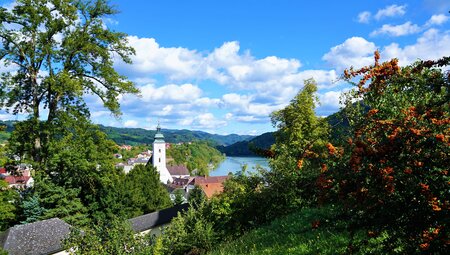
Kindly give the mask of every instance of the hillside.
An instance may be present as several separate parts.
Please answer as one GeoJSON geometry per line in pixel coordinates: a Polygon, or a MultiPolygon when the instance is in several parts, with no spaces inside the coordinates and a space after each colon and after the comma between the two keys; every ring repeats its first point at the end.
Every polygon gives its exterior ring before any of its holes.
{"type": "MultiPolygon", "coordinates": [[[[172,143],[187,142],[198,140],[208,140],[220,145],[226,146],[241,141],[253,138],[253,136],[232,134],[228,135],[211,134],[203,131],[179,130],[162,129],[166,142],[172,143]]],[[[149,144],[153,142],[153,138],[155,134],[156,130],[147,130],[139,128],[124,128],[110,127],[99,125],[101,130],[107,134],[109,138],[119,144],[127,144],[131,145],[142,144],[149,144]]]]}
{"type": "MultiPolygon", "coordinates": [[[[227,146],[225,145],[217,146],[217,149],[228,156],[257,156],[254,149],[261,149],[266,150],[270,148],[275,142],[274,132],[268,132],[256,137],[249,140],[239,141],[233,144],[227,146]]],[[[328,122],[331,128],[331,140],[336,144],[340,144],[342,136],[348,135],[348,131],[349,125],[347,120],[343,116],[342,110],[326,117],[326,121],[328,122]]]]}
{"type": "MultiPolygon", "coordinates": [[[[278,255],[291,254],[349,254],[348,246],[351,242],[350,233],[347,228],[346,222],[340,217],[337,209],[330,206],[323,208],[305,208],[288,216],[279,218],[267,225],[255,229],[234,240],[222,243],[207,255],[225,255],[232,254],[239,255],[280,254],[278,255]]],[[[365,242],[366,234],[362,229],[356,232],[353,241],[355,254],[368,254],[377,248],[377,244],[381,243],[383,239],[372,239],[368,245],[364,247],[364,250],[359,250],[358,243],[365,242]]]]}
{"type": "Polygon", "coordinates": [[[254,156],[258,155],[254,152],[254,149],[270,149],[271,145],[275,143],[274,132],[268,132],[247,141],[241,141],[228,146],[218,146],[217,149],[228,156],[254,156]]]}
{"type": "MultiPolygon", "coordinates": [[[[172,143],[189,142],[199,140],[206,141],[210,141],[218,145],[228,146],[237,142],[248,140],[253,138],[255,136],[245,135],[239,135],[235,134],[225,135],[211,134],[203,131],[179,130],[163,129],[162,131],[164,134],[166,142],[172,143]]],[[[142,144],[151,144],[156,131],[154,130],[148,130],[140,128],[121,128],[99,125],[100,129],[107,134],[108,138],[119,144],[137,145],[142,144]]],[[[9,121],[0,121],[0,125],[6,126],[5,132],[0,132],[0,143],[4,142],[9,138],[10,134],[14,129],[14,124],[16,121],[7,120],[9,121]]]]}

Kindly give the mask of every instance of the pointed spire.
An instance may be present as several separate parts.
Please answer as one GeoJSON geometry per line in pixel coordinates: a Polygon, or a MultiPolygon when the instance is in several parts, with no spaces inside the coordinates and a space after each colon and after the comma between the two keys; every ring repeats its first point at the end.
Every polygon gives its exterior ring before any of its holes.
{"type": "Polygon", "coordinates": [[[160,122],[158,119],[157,132],[160,133],[161,131],[160,122]]]}
{"type": "Polygon", "coordinates": [[[156,130],[155,136],[154,139],[155,139],[154,142],[164,142],[164,137],[162,133],[161,134],[161,129],[159,120],[158,119],[158,124],[156,130]]]}

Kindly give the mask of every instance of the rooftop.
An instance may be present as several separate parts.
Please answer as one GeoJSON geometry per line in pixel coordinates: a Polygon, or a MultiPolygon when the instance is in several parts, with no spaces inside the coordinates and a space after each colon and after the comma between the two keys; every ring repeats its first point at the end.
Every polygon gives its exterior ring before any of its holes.
{"type": "Polygon", "coordinates": [[[163,225],[169,223],[176,215],[177,217],[178,212],[184,211],[188,209],[189,204],[182,204],[176,206],[158,211],[151,213],[143,215],[130,219],[129,221],[134,232],[141,232],[163,225]]]}
{"type": "Polygon", "coordinates": [[[53,218],[51,219],[45,220],[27,224],[15,226],[0,234],[0,247],[7,251],[11,255],[29,255],[52,254],[63,250],[61,242],[70,232],[70,225],[57,218],[53,218]]]}
{"type": "Polygon", "coordinates": [[[189,171],[185,165],[177,165],[173,166],[167,165],[167,168],[170,174],[173,175],[185,175],[189,176],[190,175],[189,171]]]}

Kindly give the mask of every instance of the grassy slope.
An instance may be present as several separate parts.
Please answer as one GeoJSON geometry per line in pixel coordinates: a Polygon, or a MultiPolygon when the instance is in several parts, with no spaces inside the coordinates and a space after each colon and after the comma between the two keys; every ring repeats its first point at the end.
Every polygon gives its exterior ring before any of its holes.
{"type": "MultiPolygon", "coordinates": [[[[307,208],[283,218],[276,219],[268,225],[259,228],[249,232],[237,239],[232,241],[223,243],[208,255],[246,254],[247,255],[270,254],[346,254],[348,245],[350,240],[350,234],[345,228],[345,221],[335,221],[337,209],[330,207],[320,209],[312,208],[307,208]],[[312,228],[312,222],[320,219],[320,226],[316,229],[312,228]]],[[[359,233],[360,238],[362,233],[359,233]]]]}

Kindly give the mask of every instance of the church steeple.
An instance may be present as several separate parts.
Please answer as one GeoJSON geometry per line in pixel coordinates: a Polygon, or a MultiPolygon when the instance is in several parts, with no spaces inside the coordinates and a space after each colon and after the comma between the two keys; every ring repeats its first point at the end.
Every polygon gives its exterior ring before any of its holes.
{"type": "Polygon", "coordinates": [[[154,143],[164,143],[165,145],[164,136],[161,132],[161,129],[159,121],[156,129],[156,132],[154,138],[154,143]]]}
{"type": "Polygon", "coordinates": [[[166,144],[164,140],[164,136],[161,132],[161,128],[159,122],[158,124],[154,138],[153,147],[153,157],[152,155],[153,160],[152,164],[156,168],[160,175],[160,181],[166,184],[169,182],[170,184],[173,180],[170,174],[167,169],[166,164],[166,144]]]}

